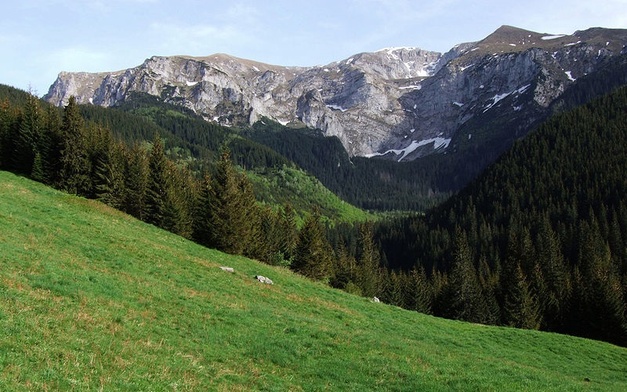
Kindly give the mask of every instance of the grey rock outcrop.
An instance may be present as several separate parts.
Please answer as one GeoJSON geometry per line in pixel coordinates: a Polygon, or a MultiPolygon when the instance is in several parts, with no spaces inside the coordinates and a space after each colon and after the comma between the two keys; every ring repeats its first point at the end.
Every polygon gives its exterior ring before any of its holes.
{"type": "Polygon", "coordinates": [[[251,124],[265,117],[287,124],[295,124],[321,129],[326,135],[338,137],[350,155],[365,156],[383,155],[396,160],[409,160],[446,149],[458,130],[467,122],[495,111],[513,116],[526,116],[530,121],[544,110],[579,77],[595,71],[608,58],[623,52],[627,43],[627,30],[591,29],[571,35],[549,35],[503,26],[482,41],[460,44],[444,54],[413,48],[390,48],[371,53],[363,53],[324,66],[308,67],[286,67],[265,64],[221,54],[204,57],[152,57],[136,68],[111,73],[61,73],[45,97],[51,104],[64,105],[72,94],[78,102],[111,107],[129,98],[132,92],[147,93],[184,106],[203,116],[206,120],[228,125],[251,124]]]}

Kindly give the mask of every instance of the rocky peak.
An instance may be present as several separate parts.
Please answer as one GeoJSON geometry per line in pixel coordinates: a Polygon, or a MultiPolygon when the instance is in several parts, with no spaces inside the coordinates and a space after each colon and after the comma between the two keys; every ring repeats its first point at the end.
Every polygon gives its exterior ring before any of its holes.
{"type": "Polygon", "coordinates": [[[223,54],[201,57],[179,56],[154,56],[135,68],[112,73],[61,73],[44,98],[57,105],[63,105],[72,94],[78,102],[112,106],[126,99],[135,91],[159,96],[166,101],[184,105],[207,119],[226,125],[254,123],[264,116],[285,124],[296,123],[321,129],[325,134],[337,136],[351,155],[384,155],[397,160],[407,160],[446,149],[460,128],[473,119],[483,118],[497,112],[502,116],[527,116],[530,120],[537,116],[577,78],[595,71],[607,58],[625,51],[627,30],[590,29],[570,35],[538,33],[509,26],[502,26],[483,40],[457,45],[445,54],[414,48],[389,48],[370,53],[361,53],[328,65],[312,67],[287,67],[267,64],[223,54]]]}

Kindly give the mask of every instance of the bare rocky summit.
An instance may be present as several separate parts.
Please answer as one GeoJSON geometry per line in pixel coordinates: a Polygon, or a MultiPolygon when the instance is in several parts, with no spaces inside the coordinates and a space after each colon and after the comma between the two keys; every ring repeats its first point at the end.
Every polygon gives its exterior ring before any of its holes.
{"type": "Polygon", "coordinates": [[[56,105],[65,105],[71,95],[79,102],[111,107],[129,98],[132,92],[147,93],[186,107],[212,121],[225,125],[251,124],[265,117],[287,124],[321,129],[325,134],[337,136],[351,156],[383,155],[396,160],[410,160],[435,152],[446,151],[453,136],[469,121],[492,113],[523,118],[529,121],[538,116],[578,78],[593,72],[611,57],[626,52],[627,31],[595,28],[568,35],[542,34],[504,25],[482,41],[458,45],[445,54],[414,48],[390,48],[371,53],[362,53],[324,66],[306,67],[289,67],[266,64],[222,54],[200,57],[179,56],[150,58],[138,67],[111,73],[61,73],[44,98],[56,105]]]}

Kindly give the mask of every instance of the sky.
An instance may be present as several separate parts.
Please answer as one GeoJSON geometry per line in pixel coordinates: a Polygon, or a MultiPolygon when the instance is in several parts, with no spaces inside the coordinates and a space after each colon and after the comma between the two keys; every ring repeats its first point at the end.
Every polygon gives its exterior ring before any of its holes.
{"type": "Polygon", "coordinates": [[[592,27],[627,28],[627,0],[528,0],[524,1],[458,0],[199,0],[20,0],[3,2],[0,12],[0,84],[6,84],[43,96],[61,71],[107,72],[136,67],[152,56],[184,55],[199,56],[221,53],[272,64],[290,66],[307,66],[322,65],[348,58],[354,54],[390,47],[408,46],[445,53],[456,44],[480,40],[502,25],[510,25],[541,33],[568,34],[592,27]]]}

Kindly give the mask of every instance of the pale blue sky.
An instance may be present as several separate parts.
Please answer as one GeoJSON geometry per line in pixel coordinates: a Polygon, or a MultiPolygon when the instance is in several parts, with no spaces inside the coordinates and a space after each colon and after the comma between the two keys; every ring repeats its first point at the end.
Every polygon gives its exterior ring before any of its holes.
{"type": "Polygon", "coordinates": [[[445,52],[457,43],[480,40],[502,25],[507,24],[543,33],[571,33],[591,27],[627,28],[627,0],[551,0],[503,1],[481,0],[323,0],[319,1],[255,0],[21,0],[4,2],[0,10],[0,82],[26,90],[30,87],[39,95],[44,95],[60,71],[114,71],[136,66],[152,55],[173,55],[180,54],[203,56],[220,52],[272,64],[308,66],[325,64],[346,58],[354,54],[394,46],[410,46],[445,52]]]}

